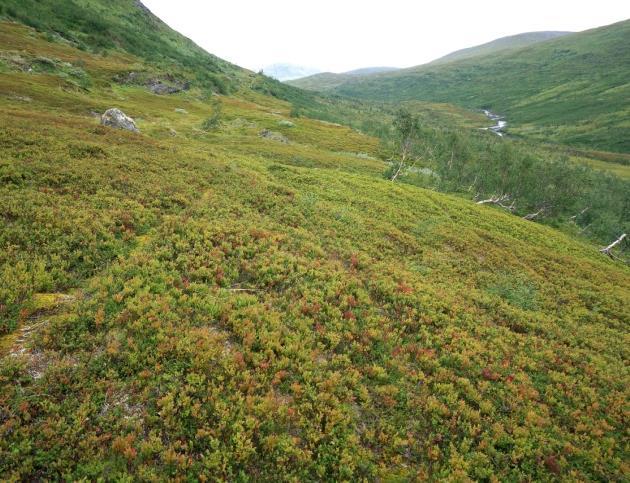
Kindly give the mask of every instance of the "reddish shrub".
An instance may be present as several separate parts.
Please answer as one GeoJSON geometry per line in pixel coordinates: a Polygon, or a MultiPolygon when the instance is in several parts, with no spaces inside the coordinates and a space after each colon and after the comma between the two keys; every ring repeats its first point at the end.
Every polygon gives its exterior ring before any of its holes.
{"type": "Polygon", "coordinates": [[[544,464],[547,469],[547,470],[556,475],[558,475],[561,473],[561,469],[559,464],[555,456],[551,455],[547,457],[546,457],[544,461],[544,464]]]}
{"type": "Polygon", "coordinates": [[[497,381],[500,377],[497,373],[493,372],[490,368],[484,368],[482,371],[482,377],[487,380],[492,381],[497,381]]]}
{"type": "Polygon", "coordinates": [[[223,281],[225,276],[224,271],[222,267],[218,267],[216,271],[215,278],[216,283],[219,284],[223,281]]]}
{"type": "Polygon", "coordinates": [[[353,312],[349,310],[345,312],[344,311],[343,318],[346,320],[356,320],[356,316],[352,313],[353,312]]]}

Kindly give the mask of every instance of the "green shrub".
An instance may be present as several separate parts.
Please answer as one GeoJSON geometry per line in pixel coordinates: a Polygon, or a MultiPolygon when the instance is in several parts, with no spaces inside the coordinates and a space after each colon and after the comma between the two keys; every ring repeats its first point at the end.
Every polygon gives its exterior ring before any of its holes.
{"type": "Polygon", "coordinates": [[[513,306],[526,310],[535,310],[538,308],[537,295],[537,289],[535,285],[521,276],[503,273],[497,276],[497,280],[487,287],[488,292],[498,296],[513,306]]]}
{"type": "Polygon", "coordinates": [[[221,125],[222,108],[222,104],[220,100],[214,99],[212,103],[212,113],[210,117],[206,118],[203,122],[201,127],[205,131],[209,131],[217,129],[221,125]]]}

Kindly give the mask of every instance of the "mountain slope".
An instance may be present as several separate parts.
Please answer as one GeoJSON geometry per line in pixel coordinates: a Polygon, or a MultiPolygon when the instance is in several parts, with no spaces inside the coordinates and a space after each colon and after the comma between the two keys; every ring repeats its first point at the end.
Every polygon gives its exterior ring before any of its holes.
{"type": "Polygon", "coordinates": [[[361,68],[349,71],[343,74],[356,76],[359,75],[367,75],[380,73],[391,72],[395,71],[400,69],[393,67],[389,67],[382,66],[378,67],[369,67],[361,68]]]}
{"type": "Polygon", "coordinates": [[[368,67],[342,73],[325,72],[307,76],[287,82],[290,85],[304,89],[320,91],[325,91],[330,90],[340,85],[349,80],[364,76],[375,74],[391,72],[399,70],[398,68],[388,67],[368,67]]]}
{"type": "Polygon", "coordinates": [[[4,0],[0,6],[0,14],[22,22],[43,32],[47,32],[51,39],[69,43],[84,50],[102,51],[113,48],[119,48],[148,61],[167,66],[175,66],[193,72],[200,82],[211,85],[215,84],[225,89],[239,77],[244,74],[244,70],[206,52],[188,39],[171,29],[154,15],[138,0],[111,0],[106,4],[99,0],[4,0]]]}
{"type": "MultiPolygon", "coordinates": [[[[519,49],[536,43],[566,35],[572,32],[541,31],[543,32],[531,32],[505,37],[480,45],[456,51],[424,65],[435,65],[499,52],[511,49],[519,49]]],[[[362,76],[397,71],[402,69],[382,67],[359,69],[341,74],[329,73],[319,73],[298,78],[288,84],[305,89],[320,91],[327,91],[339,86],[352,78],[347,76],[358,75],[362,76]]]]}
{"type": "Polygon", "coordinates": [[[626,345],[630,271],[597,252],[598,246],[469,200],[383,179],[378,140],[344,126],[291,115],[296,105],[281,98],[303,94],[258,76],[241,78],[233,95],[208,94],[202,83],[172,95],[157,95],[144,85],[116,81],[131,70],[161,74],[155,64],[120,47],[107,53],[84,51],[16,23],[0,22],[0,331],[8,334],[0,339],[0,479],[12,481],[57,480],[369,481],[442,480],[622,480],[625,475],[626,402],[630,396],[626,345]],[[103,127],[92,114],[115,106],[137,119],[140,134],[103,127]],[[206,120],[216,115],[221,105],[219,121],[208,128],[206,120]]]}
{"type": "Polygon", "coordinates": [[[526,48],[435,65],[428,65],[396,72],[346,80],[332,90],[337,93],[364,99],[387,101],[399,101],[417,99],[438,102],[448,102],[471,108],[488,108],[507,116],[510,126],[510,132],[536,138],[606,150],[630,153],[630,127],[627,122],[630,111],[630,50],[626,48],[630,40],[630,20],[608,26],[550,40],[526,48]]]}
{"type": "Polygon", "coordinates": [[[498,53],[506,50],[523,48],[537,43],[571,34],[571,32],[555,31],[543,31],[539,32],[530,32],[504,37],[476,46],[459,50],[442,57],[431,62],[427,65],[433,65],[466,59],[474,57],[498,53]]]}

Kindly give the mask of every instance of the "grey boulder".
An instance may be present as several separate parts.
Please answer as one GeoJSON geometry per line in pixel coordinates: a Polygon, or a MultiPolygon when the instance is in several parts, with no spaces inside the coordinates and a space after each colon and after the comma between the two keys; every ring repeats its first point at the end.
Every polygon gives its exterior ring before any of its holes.
{"type": "Polygon", "coordinates": [[[101,117],[101,124],[105,126],[126,130],[134,132],[140,132],[136,125],[133,119],[128,116],[120,110],[116,108],[111,108],[106,111],[101,117]]]}
{"type": "Polygon", "coordinates": [[[289,144],[289,139],[285,136],[283,134],[266,129],[263,129],[259,134],[259,136],[277,142],[285,144],[289,144]]]}

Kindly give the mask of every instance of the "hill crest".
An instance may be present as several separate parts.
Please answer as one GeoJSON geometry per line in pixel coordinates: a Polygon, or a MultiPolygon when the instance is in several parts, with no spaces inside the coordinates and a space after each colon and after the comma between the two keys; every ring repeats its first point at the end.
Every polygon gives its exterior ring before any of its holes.
{"type": "Polygon", "coordinates": [[[449,62],[495,53],[501,52],[505,50],[523,48],[541,42],[572,34],[574,32],[560,31],[540,31],[536,32],[529,32],[497,38],[489,42],[466,48],[454,51],[444,56],[423,65],[434,65],[442,63],[449,62]]]}

